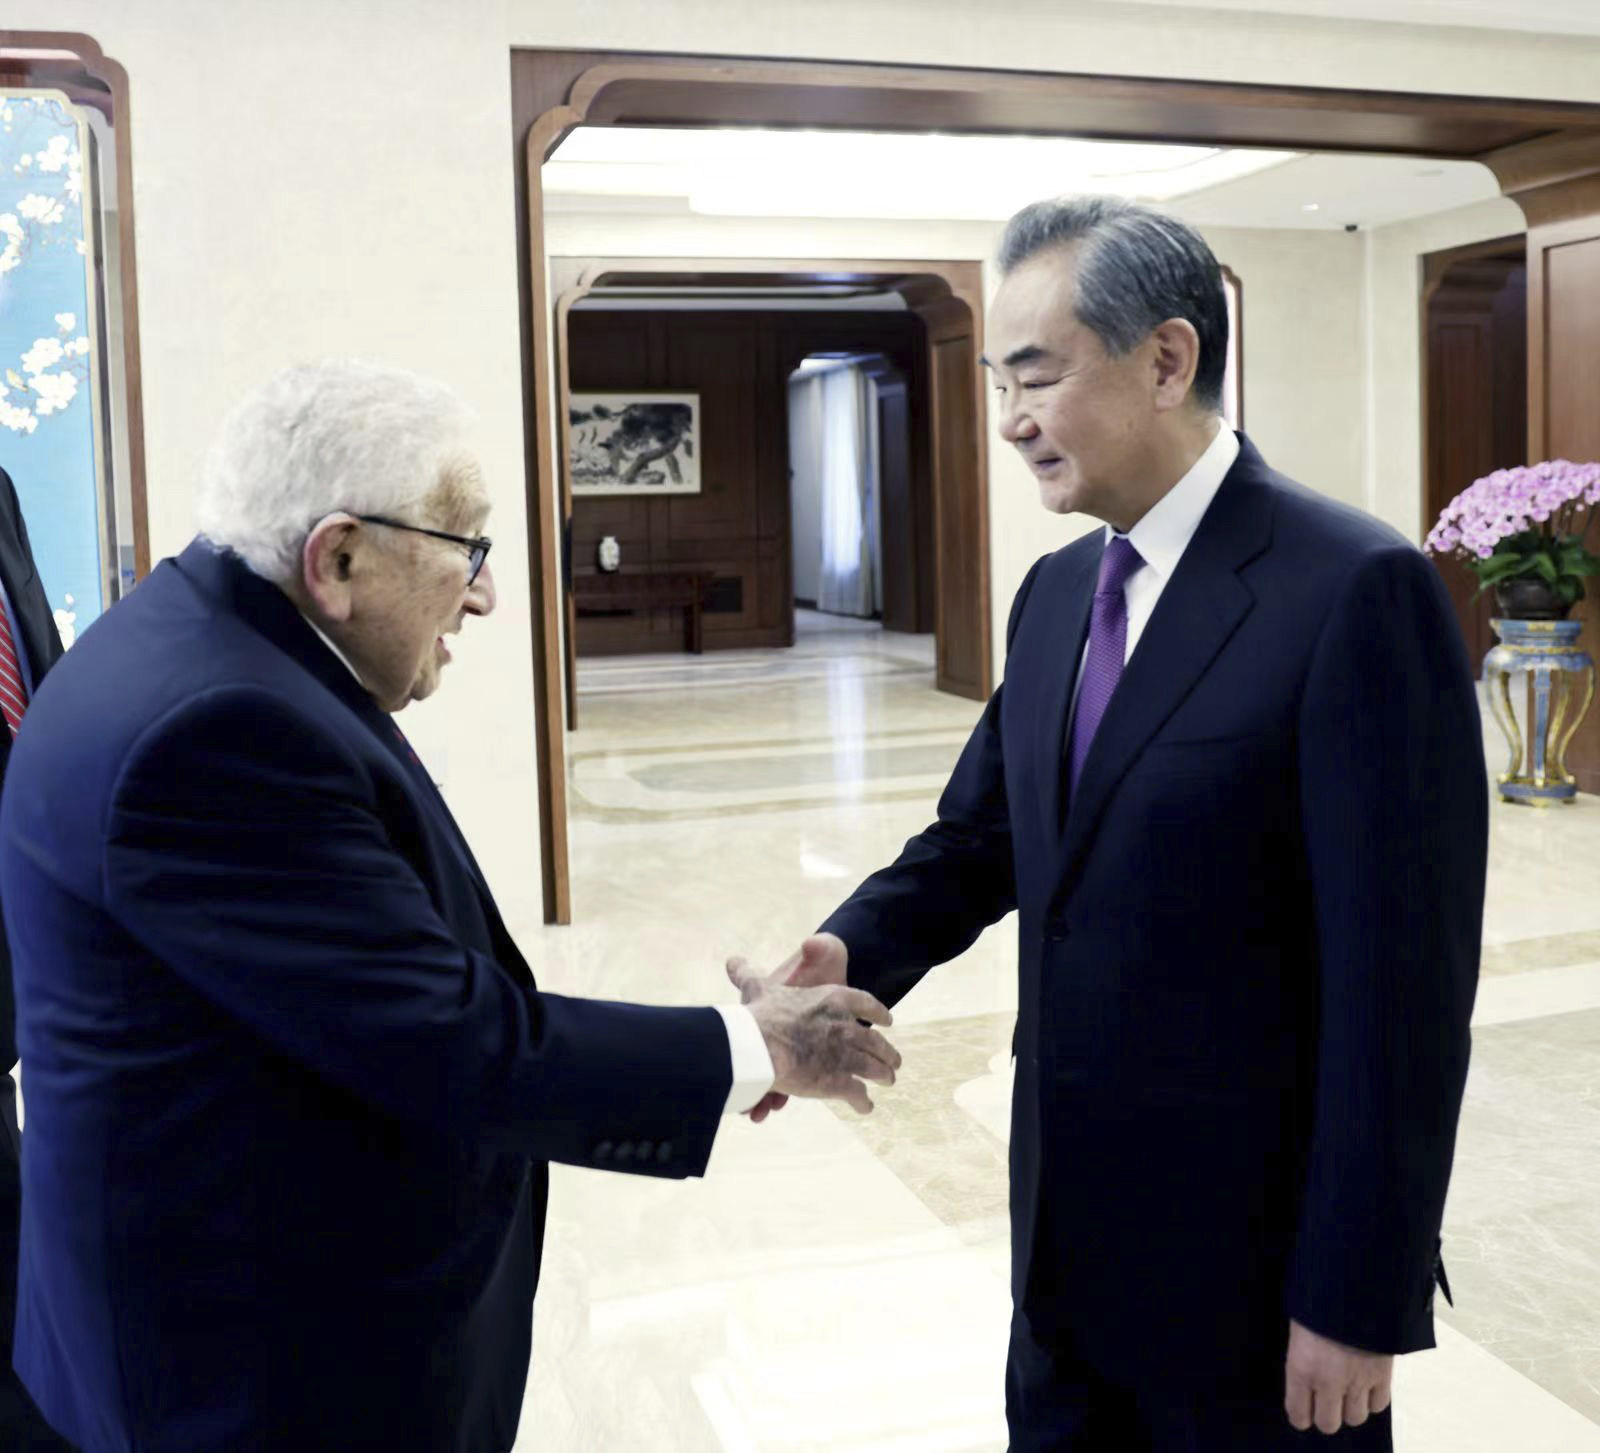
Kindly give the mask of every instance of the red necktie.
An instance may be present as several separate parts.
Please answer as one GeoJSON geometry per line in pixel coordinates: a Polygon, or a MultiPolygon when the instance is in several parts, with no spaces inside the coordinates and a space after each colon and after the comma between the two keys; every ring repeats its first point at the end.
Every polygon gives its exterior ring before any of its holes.
{"type": "Polygon", "coordinates": [[[0,607],[0,706],[11,735],[15,738],[27,706],[27,693],[22,681],[21,671],[15,649],[8,612],[0,607]]]}

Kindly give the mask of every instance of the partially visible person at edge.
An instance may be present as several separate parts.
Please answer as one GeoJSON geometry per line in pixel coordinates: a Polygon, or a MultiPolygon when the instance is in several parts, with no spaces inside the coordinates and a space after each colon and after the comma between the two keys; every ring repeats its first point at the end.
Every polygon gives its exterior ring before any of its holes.
{"type": "MultiPolygon", "coordinates": [[[[36,566],[18,496],[11,477],[0,468],[0,715],[0,788],[9,770],[12,744],[35,691],[62,654],[62,645],[36,566]]],[[[11,1366],[21,1199],[21,1147],[14,1082],[8,1072],[17,1060],[11,964],[4,934],[0,931],[0,1447],[11,1453],[48,1453],[68,1447],[43,1421],[11,1366]]]]}

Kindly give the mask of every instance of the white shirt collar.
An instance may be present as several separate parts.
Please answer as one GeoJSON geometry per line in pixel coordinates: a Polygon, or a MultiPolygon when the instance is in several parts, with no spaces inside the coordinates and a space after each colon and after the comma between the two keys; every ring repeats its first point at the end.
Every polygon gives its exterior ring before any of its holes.
{"type": "MultiPolygon", "coordinates": [[[[1172,574],[1239,453],[1241,444],[1233,431],[1219,422],[1215,437],[1187,473],[1140,519],[1127,536],[1146,565],[1164,579],[1172,574]]],[[[1107,525],[1108,542],[1116,533],[1107,525]]]]}
{"type": "Polygon", "coordinates": [[[365,684],[349,659],[336,643],[316,623],[311,617],[301,612],[303,618],[310,627],[334,655],[345,667],[356,680],[365,689],[365,684]]]}

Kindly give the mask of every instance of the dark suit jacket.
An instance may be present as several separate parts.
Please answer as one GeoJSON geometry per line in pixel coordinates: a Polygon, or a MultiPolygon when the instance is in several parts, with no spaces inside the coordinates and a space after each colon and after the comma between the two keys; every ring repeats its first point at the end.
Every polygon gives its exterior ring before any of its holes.
{"type": "MultiPolygon", "coordinates": [[[[17,1059],[11,960],[4,933],[0,930],[0,1355],[9,1367],[15,1297],[17,1234],[21,1192],[14,1085],[7,1072],[17,1059]]],[[[0,468],[0,575],[8,595],[36,687],[63,652],[43,586],[38,576],[20,506],[11,478],[0,468]]],[[[4,787],[12,749],[11,733],[0,725],[0,790],[4,787]]]]}
{"type": "MultiPolygon", "coordinates": [[[[11,477],[0,468],[0,577],[10,598],[36,687],[64,652],[43,587],[38,576],[18,498],[11,477]]],[[[0,1074],[16,1062],[14,1016],[9,955],[3,938],[0,934],[0,1062],[0,1074]]],[[[12,744],[10,731],[0,731],[0,787],[6,778],[12,744]]],[[[0,1085],[0,1095],[9,1100],[11,1092],[0,1085]]]]}
{"type": "Polygon", "coordinates": [[[671,1177],[702,1174],[732,1078],[726,1033],[715,1010],[648,1008],[540,994],[446,805],[398,733],[281,592],[199,540],[88,630],[37,698],[19,739],[0,826],[0,875],[10,914],[28,1107],[16,1366],[49,1420],[90,1453],[331,1449],[495,1453],[512,1445],[527,1371],[549,1160],[671,1177]]]}
{"type": "Polygon", "coordinates": [[[1012,608],[1006,671],[939,802],[939,818],[825,924],[850,947],[850,980],[892,1003],[1013,907],[1020,913],[1020,990],[1011,1150],[1014,1295],[1038,1331],[1070,1334],[1105,1375],[1144,1385],[1279,1382],[1288,1317],[1356,1347],[1396,1353],[1431,1345],[1436,1248],[1467,1064],[1485,874],[1488,793],[1473,678],[1447,596],[1430,562],[1389,528],[1274,474],[1247,440],[1151,617],[1104,718],[1063,822],[1064,730],[1105,536],[1099,530],[1035,564],[1012,608]]]}

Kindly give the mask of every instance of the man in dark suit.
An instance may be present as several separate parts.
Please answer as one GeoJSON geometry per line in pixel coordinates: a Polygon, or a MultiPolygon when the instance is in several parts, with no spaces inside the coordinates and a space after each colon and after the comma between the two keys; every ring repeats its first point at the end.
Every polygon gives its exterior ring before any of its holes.
{"type": "MultiPolygon", "coordinates": [[[[63,654],[61,642],[37,571],[19,501],[11,477],[0,468],[0,712],[5,718],[0,734],[0,788],[4,784],[15,733],[42,678],[63,654]]],[[[20,1151],[15,1092],[9,1069],[17,1062],[14,1002],[10,955],[0,931],[0,1447],[22,1453],[66,1447],[45,1424],[11,1368],[21,1190],[20,1151]]]]}
{"type": "Polygon", "coordinates": [[[300,1453],[503,1453],[514,1441],[527,1371],[549,1161],[672,1178],[703,1174],[721,1116],[788,1085],[869,1108],[863,1078],[890,1083],[895,1052],[858,1018],[887,1023],[886,1011],[860,990],[809,989],[738,1012],[606,1003],[539,993],[457,825],[391,715],[434,690],[450,657],[445,638],[496,604],[482,528],[489,509],[455,401],[437,384],[358,364],[289,369],[246,403],[225,428],[201,493],[203,535],[85,633],[29,709],[0,816],[0,877],[8,909],[28,1103],[16,1366],[50,1423],[88,1453],[300,1453]]]}
{"type": "Polygon", "coordinates": [[[1467,1063],[1485,878],[1487,794],[1473,679],[1448,599],[1428,561],[1390,528],[1282,478],[1219,418],[1228,326],[1219,268],[1199,234],[1146,208],[1094,198],[1028,208],[1008,227],[987,338],[1004,434],[1034,471],[1046,509],[1093,514],[1108,526],[1039,561],[1024,580],[1009,619],[1006,673],[956,767],[933,824],[841,906],[797,955],[765,981],[730,963],[750,1002],[772,984],[849,982],[892,1004],[1011,909],[1020,915],[1019,1005],[1011,1144],[1014,1321],[1006,1388],[1013,1453],[1071,1450],[1260,1453],[1314,1443],[1387,1450],[1392,1356],[1431,1345],[1438,1238],[1467,1063]]]}

